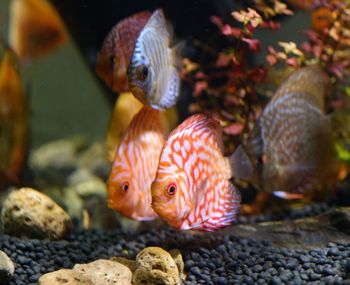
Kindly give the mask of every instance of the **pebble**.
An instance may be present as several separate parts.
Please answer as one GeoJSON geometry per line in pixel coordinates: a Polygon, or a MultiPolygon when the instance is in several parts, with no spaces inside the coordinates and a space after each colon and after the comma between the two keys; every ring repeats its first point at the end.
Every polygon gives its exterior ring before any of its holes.
{"type": "MultiPolygon", "coordinates": [[[[350,278],[350,253],[340,258],[336,255],[329,254],[330,249],[336,249],[340,252],[350,252],[350,243],[329,244],[322,248],[317,248],[310,250],[295,250],[276,247],[271,244],[259,240],[236,237],[234,233],[226,233],[225,236],[216,233],[201,235],[192,234],[178,231],[167,228],[161,229],[150,229],[146,232],[141,233],[137,236],[125,233],[121,229],[110,231],[95,230],[75,231],[66,236],[65,240],[54,241],[31,239],[22,240],[18,238],[6,235],[0,235],[0,250],[4,251],[16,264],[16,269],[8,285],[36,284],[41,274],[65,268],[70,269],[77,263],[87,263],[99,259],[109,259],[114,256],[118,256],[134,260],[140,251],[150,245],[156,245],[168,251],[174,248],[180,248],[184,264],[184,272],[187,276],[185,285],[196,284],[316,284],[347,284],[345,280],[350,278]]],[[[179,271],[179,265],[174,261],[173,270],[179,271]]]]}
{"type": "Polygon", "coordinates": [[[0,251],[0,284],[6,284],[10,279],[14,273],[14,265],[13,263],[6,253],[2,251],[0,251]]]}

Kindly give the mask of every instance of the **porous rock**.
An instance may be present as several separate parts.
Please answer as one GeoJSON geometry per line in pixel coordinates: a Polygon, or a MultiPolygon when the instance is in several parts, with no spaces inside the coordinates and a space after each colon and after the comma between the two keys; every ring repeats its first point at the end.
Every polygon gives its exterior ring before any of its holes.
{"type": "Polygon", "coordinates": [[[10,258],[2,251],[0,251],[0,284],[6,284],[13,274],[14,272],[14,265],[10,258]]]}
{"type": "Polygon", "coordinates": [[[166,251],[161,248],[157,247],[147,247],[138,253],[136,260],[136,264],[137,268],[133,280],[135,285],[174,285],[181,284],[178,268],[174,260],[170,254],[166,251]]]}
{"type": "Polygon", "coordinates": [[[124,266],[124,265],[114,261],[108,260],[100,259],[93,262],[86,264],[76,264],[73,269],[75,271],[90,279],[94,285],[131,285],[132,274],[128,267],[124,266]]]}
{"type": "Polygon", "coordinates": [[[38,285],[95,285],[89,279],[78,272],[68,269],[63,269],[56,271],[45,274],[41,276],[38,282],[38,285]]]}
{"type": "Polygon", "coordinates": [[[184,280],[186,279],[186,276],[184,272],[184,264],[182,256],[180,250],[176,249],[173,249],[169,251],[170,256],[171,255],[175,262],[179,272],[180,276],[181,279],[184,280]]]}
{"type": "Polygon", "coordinates": [[[134,274],[136,270],[136,261],[134,260],[129,259],[122,257],[113,257],[109,260],[113,260],[112,261],[120,263],[124,265],[129,268],[132,273],[134,274]]]}
{"type": "Polygon", "coordinates": [[[71,222],[69,215],[56,203],[52,199],[40,192],[30,188],[23,188],[11,192],[4,202],[2,212],[2,220],[4,231],[5,233],[19,237],[59,239],[63,237],[70,230],[71,222]]]}

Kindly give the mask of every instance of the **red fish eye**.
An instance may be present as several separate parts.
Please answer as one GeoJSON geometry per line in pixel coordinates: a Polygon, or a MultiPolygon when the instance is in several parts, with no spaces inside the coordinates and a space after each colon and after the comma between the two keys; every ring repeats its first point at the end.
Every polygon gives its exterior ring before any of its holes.
{"type": "Polygon", "coordinates": [[[121,190],[124,194],[125,193],[129,190],[129,183],[128,182],[124,182],[121,186],[121,190]]]}
{"type": "Polygon", "coordinates": [[[175,183],[170,183],[167,188],[167,194],[171,196],[175,195],[177,187],[175,183]]]}

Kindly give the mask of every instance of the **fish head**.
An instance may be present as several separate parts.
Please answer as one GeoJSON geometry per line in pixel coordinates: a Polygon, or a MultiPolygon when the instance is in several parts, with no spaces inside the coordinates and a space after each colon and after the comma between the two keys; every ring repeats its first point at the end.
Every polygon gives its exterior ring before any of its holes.
{"type": "Polygon", "coordinates": [[[175,228],[180,228],[183,222],[187,217],[193,207],[191,204],[191,199],[186,199],[189,187],[185,172],[176,165],[164,160],[164,156],[161,157],[156,176],[151,186],[152,202],[152,208],[159,216],[162,219],[175,228]]]}
{"type": "Polygon", "coordinates": [[[169,108],[175,105],[179,92],[180,79],[177,69],[175,68],[176,62],[176,58],[175,54],[169,46],[170,41],[170,37],[162,10],[156,10],[149,19],[145,26],[142,30],[136,41],[135,46],[128,69],[129,86],[134,96],[144,104],[156,109],[162,109],[169,108]]]}
{"type": "Polygon", "coordinates": [[[150,206],[150,194],[148,198],[147,193],[149,190],[149,183],[139,183],[145,180],[140,174],[136,176],[137,169],[128,163],[128,159],[123,159],[124,155],[122,150],[125,145],[121,144],[114,160],[112,171],[108,180],[108,207],[131,219],[142,221],[153,220],[157,216],[150,206]],[[149,199],[149,205],[147,202],[149,199]]]}

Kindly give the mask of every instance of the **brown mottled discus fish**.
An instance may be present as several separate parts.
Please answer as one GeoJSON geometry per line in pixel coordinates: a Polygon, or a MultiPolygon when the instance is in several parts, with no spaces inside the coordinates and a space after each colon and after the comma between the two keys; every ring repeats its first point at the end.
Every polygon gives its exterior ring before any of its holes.
{"type": "Polygon", "coordinates": [[[176,66],[180,63],[176,54],[179,47],[174,48],[170,48],[170,35],[167,29],[167,25],[162,10],[158,9],[151,16],[137,38],[130,64],[128,70],[129,85],[134,96],[144,104],[156,109],[166,109],[175,105],[180,91],[180,80],[179,73],[176,66]]]}
{"type": "Polygon", "coordinates": [[[142,221],[155,219],[157,215],[151,207],[151,184],[155,177],[161,150],[165,142],[164,135],[164,127],[162,123],[159,111],[144,106],[134,117],[130,123],[126,131],[116,152],[110,176],[108,180],[108,206],[114,210],[131,219],[142,221]]]}
{"type": "Polygon", "coordinates": [[[291,5],[295,7],[296,8],[304,10],[311,10],[313,7],[316,0],[287,0],[286,2],[291,5]]]}
{"type": "Polygon", "coordinates": [[[6,50],[1,61],[0,70],[0,189],[9,183],[13,182],[17,179],[22,167],[24,158],[27,139],[27,130],[28,126],[27,117],[27,109],[26,100],[20,77],[15,66],[16,66],[14,55],[12,51],[6,50]]]}
{"type": "Polygon", "coordinates": [[[67,33],[62,20],[55,8],[47,0],[12,0],[10,8],[10,26],[9,43],[21,61],[32,60],[49,53],[60,47],[64,46],[67,42],[67,33]]]}
{"type": "Polygon", "coordinates": [[[324,99],[329,87],[329,78],[321,69],[315,66],[309,66],[295,71],[280,87],[264,110],[247,143],[237,149],[232,161],[235,175],[256,181],[259,187],[268,192],[272,192],[277,196],[288,199],[302,198],[306,190],[310,190],[323,182],[332,175],[336,166],[332,132],[330,118],[324,114],[324,99]]]}
{"type": "Polygon", "coordinates": [[[97,75],[116,93],[129,91],[129,87],[127,75],[127,68],[130,62],[138,35],[151,15],[151,13],[147,11],[143,11],[122,20],[115,25],[104,40],[101,50],[98,56],[96,70],[97,75]]]}

